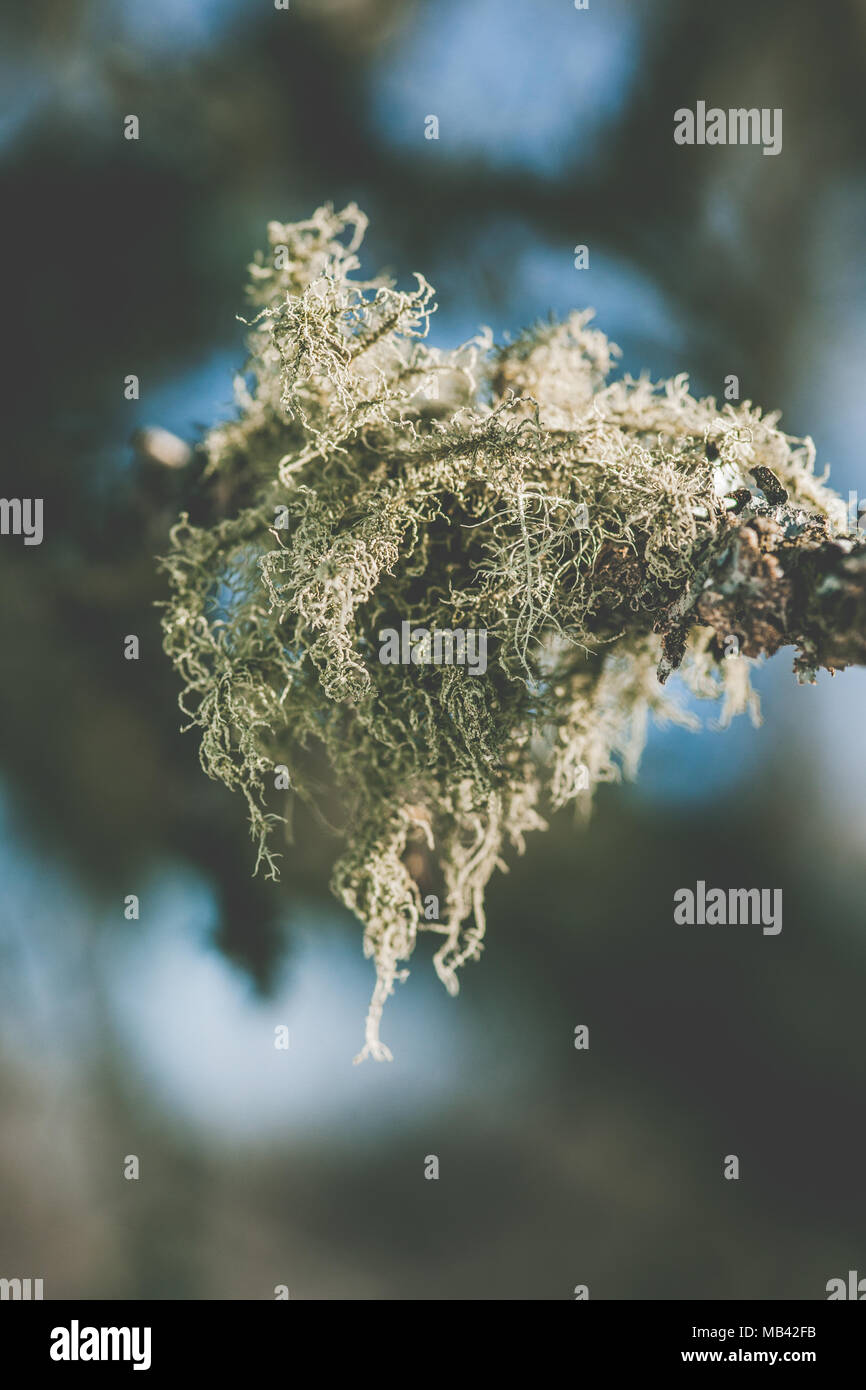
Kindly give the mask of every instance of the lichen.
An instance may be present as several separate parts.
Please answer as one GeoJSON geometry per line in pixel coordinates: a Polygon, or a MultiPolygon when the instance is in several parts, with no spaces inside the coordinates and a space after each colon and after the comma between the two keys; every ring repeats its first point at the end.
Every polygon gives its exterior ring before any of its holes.
{"type": "MultiPolygon", "coordinates": [[[[332,822],[343,840],[332,889],[360,920],[377,975],[361,1056],[391,1057],[378,1032],[384,1002],[405,973],[419,931],[440,934],[435,967],[448,990],[456,993],[459,967],[482,950],[486,883],[547,815],[570,804],[585,815],[595,786],[636,772],[649,716],[694,723],[659,680],[664,615],[687,608],[724,540],[735,491],[754,486],[755,468],[769,469],[795,503],[828,514],[834,498],[815,475],[812,441],[791,438],[756,407],[693,397],[685,375],[661,383],[611,375],[619,350],[591,325],[591,310],[538,326],[502,346],[484,334],[450,352],[427,346],[434,291],[420,274],[412,290],[357,276],[365,218],[353,205],[339,213],[323,207],[305,224],[268,224],[269,249],[250,266],[249,365],[237,385],[238,415],[208,433],[204,476],[223,512],[202,527],[181,516],[162,562],[171,586],[163,617],[164,645],[182,680],[181,708],[200,738],[202,768],[246,798],[258,866],[277,878],[281,827],[291,823],[290,800],[332,822]],[[455,664],[382,664],[378,632],[403,624],[487,633],[489,661],[483,676],[455,664]],[[288,791],[276,792],[281,767],[288,769],[288,791]]],[[[723,700],[722,721],[756,707],[745,656],[727,661],[712,631],[694,631],[679,670],[693,693],[723,700]]]]}

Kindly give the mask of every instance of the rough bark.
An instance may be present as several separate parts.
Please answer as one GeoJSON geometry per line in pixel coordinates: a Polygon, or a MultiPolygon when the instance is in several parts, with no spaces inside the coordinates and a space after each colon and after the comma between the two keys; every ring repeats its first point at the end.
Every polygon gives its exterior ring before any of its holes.
{"type": "MultiPolygon", "coordinates": [[[[781,647],[793,645],[797,650],[794,668],[801,680],[813,680],[819,667],[834,671],[852,665],[866,665],[866,537],[832,534],[825,516],[789,506],[783,490],[775,505],[758,502],[750,493],[741,512],[730,517],[727,539],[698,574],[689,592],[678,597],[655,626],[663,638],[664,656],[658,672],[662,682],[680,662],[690,626],[696,623],[713,628],[721,645],[735,635],[741,652],[749,656],[772,655],[781,647]]],[[[774,491],[766,479],[765,496],[774,491]]]]}

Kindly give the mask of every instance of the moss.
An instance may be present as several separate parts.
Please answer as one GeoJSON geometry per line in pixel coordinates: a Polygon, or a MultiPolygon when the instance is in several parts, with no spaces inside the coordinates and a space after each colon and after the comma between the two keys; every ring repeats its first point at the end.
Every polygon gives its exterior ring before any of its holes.
{"type": "MultiPolygon", "coordinates": [[[[339,214],[326,207],[304,224],[268,227],[269,249],[250,266],[250,363],[238,390],[238,417],[212,430],[206,441],[208,480],[245,500],[207,528],[178,522],[163,564],[172,590],[163,615],[164,645],[182,680],[181,707],[199,735],[202,767],[246,798],[258,864],[276,878],[278,833],[292,812],[274,792],[276,765],[290,769],[289,799],[324,815],[339,805],[344,848],[334,870],[333,891],[359,918],[378,975],[361,1056],[389,1057],[378,1033],[383,1004],[406,969],[419,930],[441,935],[435,969],[453,993],[461,965],[482,950],[486,883],[550,811],[571,803],[585,813],[595,785],[636,771],[649,715],[690,722],[656,678],[658,666],[680,660],[670,614],[687,611],[708,567],[727,545],[728,520],[763,469],[795,504],[826,513],[833,497],[815,476],[812,441],[791,439],[749,402],[734,406],[691,396],[686,376],[654,385],[647,377],[610,380],[618,349],[579,312],[560,324],[542,324],[502,347],[482,336],[448,353],[424,343],[435,301],[422,275],[410,291],[357,276],[365,218],[352,206],[339,214]],[[416,627],[486,631],[490,661],[483,677],[456,665],[385,665],[378,660],[378,632],[406,621],[416,627]],[[420,882],[426,873],[442,888],[441,921],[426,919],[420,882]]],[[[684,653],[681,674],[697,695],[724,699],[723,718],[757,706],[748,685],[748,660],[721,661],[709,629],[697,629],[684,653]]]]}

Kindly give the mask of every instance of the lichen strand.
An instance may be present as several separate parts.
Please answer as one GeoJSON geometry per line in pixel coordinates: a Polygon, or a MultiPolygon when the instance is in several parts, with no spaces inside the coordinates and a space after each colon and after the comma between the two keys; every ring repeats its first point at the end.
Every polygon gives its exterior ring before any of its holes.
{"type": "Polygon", "coordinates": [[[756,408],[693,398],[685,376],[656,385],[645,378],[608,381],[618,349],[589,325],[590,311],[539,326],[500,348],[486,334],[449,353],[425,345],[433,292],[421,275],[411,291],[356,276],[365,218],[355,207],[319,210],[306,224],[268,226],[269,249],[250,266],[250,364],[238,388],[238,414],[207,436],[205,478],[221,514],[201,528],[182,517],[163,561],[172,592],[163,614],[164,644],[184,684],[180,701],[190,726],[200,730],[203,769],[245,795],[259,863],[277,877],[276,833],[290,811],[274,791],[276,765],[289,768],[290,796],[331,819],[339,805],[345,848],[334,869],[333,890],[364,924],[364,951],[375,963],[377,978],[361,1056],[390,1057],[378,1034],[381,1014],[422,930],[441,935],[435,969],[452,993],[460,966],[482,950],[485,885],[548,812],[571,803],[585,813],[594,786],[636,770],[649,715],[692,722],[657,679],[659,664],[677,665],[694,693],[724,700],[723,719],[757,706],[748,685],[748,656],[729,662],[709,625],[684,635],[703,585],[725,557],[735,510],[769,505],[756,488],[754,468],[766,468],[788,493],[788,506],[827,516],[833,496],[814,475],[812,441],[791,439],[756,408]],[[486,630],[490,664],[482,676],[456,665],[383,665],[378,658],[378,630],[407,621],[415,627],[486,630]],[[441,895],[440,920],[426,920],[424,893],[441,895]]]}

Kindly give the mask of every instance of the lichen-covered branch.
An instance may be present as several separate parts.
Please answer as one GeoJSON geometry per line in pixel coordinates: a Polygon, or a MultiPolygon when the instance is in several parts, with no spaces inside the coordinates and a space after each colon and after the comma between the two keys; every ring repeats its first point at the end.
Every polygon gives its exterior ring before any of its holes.
{"type": "Polygon", "coordinates": [[[866,663],[866,543],[851,538],[831,535],[825,516],[784,506],[774,509],[759,509],[743,524],[732,524],[729,543],[701,593],[696,606],[696,620],[713,629],[719,638],[731,633],[738,634],[741,651],[748,656],[772,655],[782,646],[797,647],[794,666],[801,679],[813,680],[819,667],[832,671],[866,663]]]}
{"type": "Polygon", "coordinates": [[[839,501],[815,474],[812,441],[792,438],[750,403],[722,405],[690,395],[688,380],[610,379],[618,351],[583,313],[536,327],[502,347],[485,335],[448,352],[423,341],[436,303],[422,275],[410,291],[358,276],[363,214],[322,208],[305,224],[268,227],[269,248],[251,266],[250,364],[238,390],[238,417],[210,431],[203,482],[213,498],[211,525],[179,521],[163,564],[172,588],[163,619],[165,647],[180,674],[187,726],[199,730],[202,767],[245,796],[259,863],[278,875],[278,833],[298,813],[318,814],[344,841],[332,878],[336,895],[359,916],[377,977],[362,1056],[388,1057],[378,1031],[384,1003],[405,972],[419,931],[439,934],[436,971],[454,993],[461,965],[483,949],[485,885],[549,812],[570,803],[585,812],[596,784],[635,772],[649,716],[695,722],[664,683],[674,668],[694,694],[722,700],[722,721],[757,708],[748,673],[754,658],[792,642],[800,675],[864,659],[863,549],[833,527],[839,501]]]}

